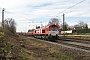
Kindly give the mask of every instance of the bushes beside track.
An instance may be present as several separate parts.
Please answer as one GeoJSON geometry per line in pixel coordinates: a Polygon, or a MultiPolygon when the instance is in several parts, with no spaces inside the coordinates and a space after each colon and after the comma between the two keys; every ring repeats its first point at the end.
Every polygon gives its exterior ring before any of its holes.
{"type": "Polygon", "coordinates": [[[82,29],[78,30],[73,30],[73,33],[79,33],[77,34],[86,33],[90,33],[90,29],[82,29]]]}

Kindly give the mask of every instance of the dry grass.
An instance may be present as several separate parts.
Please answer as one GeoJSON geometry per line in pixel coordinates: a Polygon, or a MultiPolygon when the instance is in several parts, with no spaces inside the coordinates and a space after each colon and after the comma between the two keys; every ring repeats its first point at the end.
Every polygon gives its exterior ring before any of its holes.
{"type": "Polygon", "coordinates": [[[4,43],[3,41],[4,45],[5,43],[4,48],[6,47],[5,51],[8,51],[6,52],[1,52],[6,54],[7,55],[3,55],[8,58],[10,57],[14,57],[18,60],[72,60],[74,59],[69,56],[57,50],[55,50],[51,47],[49,46],[45,43],[40,42],[35,40],[30,40],[32,39],[25,38],[21,36],[19,37],[8,37],[4,38],[4,43]]]}
{"type": "Polygon", "coordinates": [[[17,37],[8,37],[4,38],[4,42],[2,43],[6,44],[3,46],[6,47],[5,51],[7,51],[2,53],[6,53],[5,57],[14,57],[18,60],[87,60],[90,58],[85,56],[87,55],[88,57],[89,54],[81,52],[74,50],[73,50],[66,48],[55,45],[54,45],[47,43],[36,40],[32,40],[28,38],[22,37],[24,36],[21,36],[17,37]]]}

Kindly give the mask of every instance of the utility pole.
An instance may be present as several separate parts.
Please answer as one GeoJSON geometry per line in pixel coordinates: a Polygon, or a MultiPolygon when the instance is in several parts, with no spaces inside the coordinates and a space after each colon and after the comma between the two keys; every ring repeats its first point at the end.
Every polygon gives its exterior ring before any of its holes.
{"type": "Polygon", "coordinates": [[[42,21],[41,23],[40,21],[41,25],[41,29],[43,26],[42,21]]]}
{"type": "Polygon", "coordinates": [[[3,7],[2,14],[2,26],[4,30],[4,9],[3,7]]]}
{"type": "Polygon", "coordinates": [[[65,21],[65,14],[63,12],[63,35],[65,39],[65,23],[64,25],[65,21]]]}
{"type": "Polygon", "coordinates": [[[64,25],[65,21],[64,23],[65,19],[65,14],[63,12],[63,32],[65,30],[64,25]]]}

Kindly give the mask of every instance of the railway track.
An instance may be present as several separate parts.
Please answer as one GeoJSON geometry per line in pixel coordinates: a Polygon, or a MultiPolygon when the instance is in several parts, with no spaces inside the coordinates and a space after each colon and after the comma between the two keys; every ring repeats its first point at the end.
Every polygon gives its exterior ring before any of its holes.
{"type": "MultiPolygon", "coordinates": [[[[52,44],[53,44],[64,47],[72,49],[81,51],[90,53],[90,41],[86,40],[88,41],[82,40],[70,39],[60,39],[56,41],[58,42],[45,41],[46,40],[36,39],[40,41],[46,42],[52,44]]],[[[34,38],[30,37],[32,38],[28,37],[31,39],[35,39],[37,38],[34,38]]]]}
{"type": "Polygon", "coordinates": [[[86,44],[74,42],[60,42],[60,41],[57,43],[62,44],[68,46],[79,48],[79,49],[90,50],[90,44],[86,44]]]}
{"type": "Polygon", "coordinates": [[[88,40],[83,40],[71,39],[61,39],[63,40],[58,40],[58,42],[57,43],[68,46],[73,47],[76,49],[87,52],[90,52],[90,41],[88,40]]]}
{"type": "Polygon", "coordinates": [[[68,39],[58,39],[61,41],[65,41],[76,42],[87,44],[90,44],[90,40],[86,40],[78,39],[72,39],[66,38],[68,39]]]}
{"type": "Polygon", "coordinates": [[[68,46],[69,46],[81,49],[90,51],[90,40],[86,40],[76,39],[59,39],[59,41],[58,39],[56,43],[61,44],[68,46]]]}

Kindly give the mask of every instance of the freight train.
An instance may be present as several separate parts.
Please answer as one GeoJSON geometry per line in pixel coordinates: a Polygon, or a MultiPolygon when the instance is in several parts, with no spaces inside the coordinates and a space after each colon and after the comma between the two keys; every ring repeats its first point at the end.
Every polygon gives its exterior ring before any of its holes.
{"type": "Polygon", "coordinates": [[[35,29],[33,32],[28,32],[24,35],[34,36],[33,37],[46,40],[56,41],[59,37],[58,35],[59,33],[59,26],[54,24],[53,24],[40,28],[35,29]]]}

